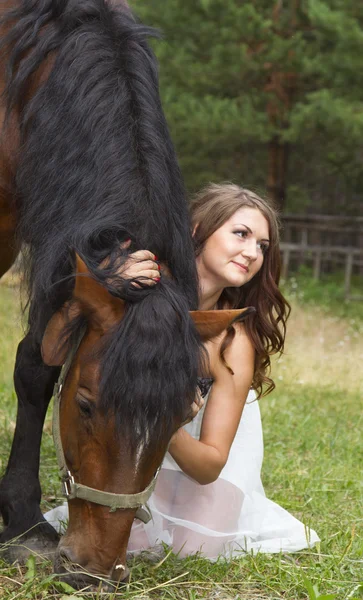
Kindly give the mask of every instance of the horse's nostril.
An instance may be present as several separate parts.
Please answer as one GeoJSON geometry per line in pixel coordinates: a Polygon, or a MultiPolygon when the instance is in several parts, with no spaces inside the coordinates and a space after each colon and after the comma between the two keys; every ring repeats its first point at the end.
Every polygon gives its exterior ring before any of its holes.
{"type": "Polygon", "coordinates": [[[69,567],[72,565],[74,565],[76,561],[75,562],[73,554],[71,550],[71,549],[64,547],[59,549],[59,558],[62,564],[69,567]]]}

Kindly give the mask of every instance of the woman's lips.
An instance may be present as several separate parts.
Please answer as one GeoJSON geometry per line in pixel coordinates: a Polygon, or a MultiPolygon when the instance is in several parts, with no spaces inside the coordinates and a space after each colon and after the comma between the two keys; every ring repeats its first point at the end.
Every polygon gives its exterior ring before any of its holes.
{"type": "Polygon", "coordinates": [[[233,263],[243,270],[244,270],[244,272],[248,273],[249,270],[247,266],[241,264],[235,261],[232,261],[233,263]]]}

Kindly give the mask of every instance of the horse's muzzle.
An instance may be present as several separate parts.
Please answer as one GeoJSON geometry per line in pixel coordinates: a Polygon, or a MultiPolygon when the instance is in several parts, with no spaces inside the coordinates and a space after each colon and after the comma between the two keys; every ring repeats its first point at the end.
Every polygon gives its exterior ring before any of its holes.
{"type": "Polygon", "coordinates": [[[82,589],[87,587],[89,591],[101,591],[109,593],[115,592],[121,586],[127,583],[129,579],[129,570],[125,564],[125,569],[119,570],[114,570],[111,576],[99,574],[93,574],[82,568],[82,566],[72,561],[71,553],[63,548],[58,552],[54,562],[54,572],[60,580],[71,586],[77,590],[82,589]]]}

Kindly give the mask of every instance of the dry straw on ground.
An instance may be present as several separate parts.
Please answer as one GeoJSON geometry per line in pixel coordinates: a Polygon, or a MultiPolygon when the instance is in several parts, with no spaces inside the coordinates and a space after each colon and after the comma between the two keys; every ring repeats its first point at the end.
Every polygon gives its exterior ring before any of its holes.
{"type": "Polygon", "coordinates": [[[318,307],[310,308],[294,305],[291,317],[288,323],[288,329],[285,354],[277,360],[277,382],[287,380],[299,386],[327,386],[347,392],[360,391],[363,395],[363,373],[358,369],[363,360],[363,323],[354,319],[346,320],[327,313],[318,307]]]}

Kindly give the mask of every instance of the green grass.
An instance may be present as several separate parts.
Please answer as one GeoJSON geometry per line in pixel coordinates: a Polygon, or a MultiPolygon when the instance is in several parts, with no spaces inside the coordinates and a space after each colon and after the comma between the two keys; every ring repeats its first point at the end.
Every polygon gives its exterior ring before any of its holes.
{"type": "MultiPolygon", "coordinates": [[[[344,295],[344,271],[338,272],[333,275],[322,275],[320,280],[315,280],[312,276],[312,270],[305,266],[301,266],[297,274],[291,276],[284,282],[282,287],[289,298],[298,302],[308,307],[316,306],[330,313],[343,318],[363,320],[363,302],[352,300],[345,300],[344,295]]],[[[362,277],[352,276],[351,297],[363,297],[363,282],[362,277]]]]}
{"type": "MultiPolygon", "coordinates": [[[[363,304],[344,303],[338,281],[323,281],[319,288],[304,274],[285,283],[293,308],[284,358],[274,361],[273,372],[278,388],[269,396],[261,400],[265,442],[263,480],[267,495],[317,531],[322,540],[319,548],[293,554],[244,556],[229,563],[222,561],[211,563],[199,557],[192,557],[182,560],[170,553],[160,564],[152,565],[139,558],[131,564],[131,581],[127,588],[107,598],[195,600],[203,598],[223,600],[276,599],[294,600],[307,598],[311,600],[363,598],[363,484],[362,479],[363,449],[361,439],[363,420],[362,414],[363,378],[361,366],[363,358],[363,304]]],[[[6,466],[15,418],[15,402],[11,381],[15,347],[20,334],[16,289],[0,286],[0,327],[3,334],[0,346],[0,456],[2,468],[6,466]]],[[[32,559],[25,568],[0,563],[0,598],[6,600],[21,598],[90,599],[88,592],[73,592],[54,580],[49,563],[36,564],[32,559]]],[[[43,488],[43,509],[52,506],[59,489],[55,459],[48,421],[43,435],[41,477],[43,488]]]]}

